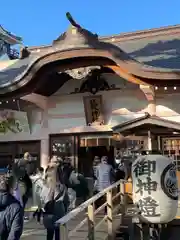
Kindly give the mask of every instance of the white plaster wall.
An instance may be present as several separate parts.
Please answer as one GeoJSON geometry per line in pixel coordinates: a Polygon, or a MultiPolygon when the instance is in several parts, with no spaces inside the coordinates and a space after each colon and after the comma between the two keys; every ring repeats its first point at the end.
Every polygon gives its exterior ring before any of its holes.
{"type": "Polygon", "coordinates": [[[104,99],[105,103],[104,105],[106,110],[105,118],[106,116],[107,122],[109,125],[114,126],[128,120],[138,117],[142,116],[148,104],[147,100],[146,100],[145,96],[140,89],[135,89],[133,90],[120,90],[112,92],[107,92],[105,97],[104,95],[104,99]]]}
{"type": "MultiPolygon", "coordinates": [[[[10,141],[33,140],[48,139],[48,134],[59,133],[83,132],[106,131],[111,131],[111,127],[134,118],[139,117],[146,111],[148,103],[142,91],[138,89],[124,89],[122,90],[105,91],[99,93],[103,98],[104,116],[105,114],[106,126],[90,127],[86,125],[83,100],[83,96],[86,96],[90,94],[76,94],[60,96],[55,96],[51,97],[52,104],[46,112],[42,112],[42,110],[38,108],[33,108],[27,109],[30,128],[30,133],[22,133],[7,135],[0,135],[0,142],[10,141]]],[[[180,122],[180,94],[174,94],[172,95],[157,95],[156,100],[156,115],[169,120],[180,122]]]]}
{"type": "Polygon", "coordinates": [[[28,111],[29,121],[31,132],[30,134],[24,133],[16,134],[12,134],[12,136],[6,137],[6,135],[2,137],[0,135],[0,141],[14,141],[42,139],[47,139],[49,134],[56,133],[78,132],[111,131],[111,127],[122,122],[138,117],[142,115],[143,111],[147,106],[147,101],[143,93],[138,89],[125,89],[121,90],[106,91],[98,93],[103,96],[103,105],[106,123],[105,126],[92,127],[86,126],[83,100],[83,96],[87,96],[89,94],[75,94],[63,96],[56,96],[51,97],[51,102],[53,103],[46,112],[42,112],[39,108],[34,108],[28,111]]]}
{"type": "Polygon", "coordinates": [[[174,121],[179,122],[180,122],[180,94],[178,93],[173,93],[175,94],[163,95],[157,95],[156,102],[156,115],[163,118],[174,121]]]}
{"type": "MultiPolygon", "coordinates": [[[[103,104],[105,120],[106,124],[110,126],[113,126],[122,122],[142,115],[143,111],[147,106],[147,101],[143,93],[139,89],[127,90],[117,90],[100,92],[99,94],[103,96],[103,104]]],[[[60,97],[56,97],[56,107],[48,110],[49,117],[50,115],[52,120],[49,120],[49,128],[51,132],[55,132],[70,128],[81,127],[86,125],[83,100],[83,96],[87,96],[89,94],[76,94],[72,95],[60,97]]]]}

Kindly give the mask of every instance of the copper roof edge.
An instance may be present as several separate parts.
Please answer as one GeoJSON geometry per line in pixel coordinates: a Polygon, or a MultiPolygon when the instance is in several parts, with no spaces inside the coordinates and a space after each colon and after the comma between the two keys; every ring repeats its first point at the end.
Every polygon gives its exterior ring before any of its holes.
{"type": "Polygon", "coordinates": [[[180,24],[176,24],[178,25],[164,26],[166,27],[154,28],[149,29],[134,31],[130,32],[126,32],[109,36],[104,36],[100,37],[100,39],[105,40],[109,40],[113,38],[114,38],[118,40],[133,40],[139,38],[150,37],[159,35],[163,35],[169,33],[180,32],[180,24]]]}
{"type": "MultiPolygon", "coordinates": [[[[99,40],[101,40],[109,42],[117,42],[121,41],[134,40],[156,36],[160,36],[170,34],[175,34],[180,33],[180,24],[176,24],[178,25],[173,25],[164,27],[156,28],[149,29],[136,31],[124,33],[117,34],[109,36],[101,36],[100,35],[99,40]]],[[[45,49],[50,47],[53,45],[42,45],[40,46],[36,46],[28,47],[28,50],[33,51],[39,49],[45,49]]]]}

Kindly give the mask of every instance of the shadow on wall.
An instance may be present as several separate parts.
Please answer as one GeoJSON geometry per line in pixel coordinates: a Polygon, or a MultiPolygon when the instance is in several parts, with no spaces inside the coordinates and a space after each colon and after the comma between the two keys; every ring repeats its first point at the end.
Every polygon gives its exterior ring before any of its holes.
{"type": "Polygon", "coordinates": [[[139,89],[138,90],[130,91],[113,91],[113,93],[108,93],[104,94],[103,98],[104,102],[104,111],[105,123],[110,125],[113,120],[111,119],[119,119],[119,121],[124,121],[129,120],[129,116],[134,116],[134,114],[141,113],[144,111],[142,110],[147,108],[148,102],[143,92],[139,89]],[[111,94],[113,94],[113,98],[112,96],[111,94]]]}
{"type": "Polygon", "coordinates": [[[159,41],[155,43],[150,43],[148,44],[144,47],[138,50],[129,53],[133,58],[137,58],[137,59],[142,57],[146,58],[151,57],[156,57],[156,59],[148,61],[147,60],[143,60],[144,63],[155,67],[170,68],[175,69],[179,69],[180,67],[180,39],[172,39],[174,40],[164,41],[159,41]]]}
{"type": "Polygon", "coordinates": [[[180,103],[179,105],[180,94],[175,95],[164,96],[161,98],[157,98],[156,103],[156,105],[160,107],[161,105],[161,111],[159,107],[159,109],[161,116],[162,114],[162,110],[163,108],[166,113],[169,112],[170,114],[170,111],[172,115],[179,115],[180,113],[180,103]]]}

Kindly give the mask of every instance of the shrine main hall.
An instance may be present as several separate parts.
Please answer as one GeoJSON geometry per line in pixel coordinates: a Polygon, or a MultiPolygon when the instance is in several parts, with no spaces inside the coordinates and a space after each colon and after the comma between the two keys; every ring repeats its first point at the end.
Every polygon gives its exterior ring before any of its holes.
{"type": "MultiPolygon", "coordinates": [[[[121,150],[125,151],[131,147],[140,146],[144,149],[159,149],[166,155],[172,155],[179,169],[180,144],[180,25],[159,28],[102,37],[81,27],[72,17],[68,17],[70,24],[69,28],[50,44],[46,46],[22,47],[19,55],[0,61],[0,167],[6,165],[16,157],[22,156],[24,152],[29,152],[36,157],[42,166],[47,166],[49,156],[68,157],[72,159],[72,163],[88,176],[90,167],[95,156],[107,155],[111,159],[121,150]]],[[[3,29],[0,33],[1,39],[10,39],[9,33],[3,29]]]]}

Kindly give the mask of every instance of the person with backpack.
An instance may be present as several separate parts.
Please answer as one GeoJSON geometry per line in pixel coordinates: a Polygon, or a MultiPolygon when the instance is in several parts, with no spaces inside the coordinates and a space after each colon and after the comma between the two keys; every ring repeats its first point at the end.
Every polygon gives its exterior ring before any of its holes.
{"type": "Polygon", "coordinates": [[[87,199],[89,195],[89,192],[88,183],[86,179],[83,174],[79,173],[77,173],[77,180],[80,182],[75,186],[76,196],[76,197],[82,199],[82,200],[84,203],[87,199]]]}
{"type": "Polygon", "coordinates": [[[70,201],[69,211],[75,208],[76,206],[76,202],[77,198],[83,200],[83,202],[86,201],[89,194],[88,184],[86,180],[83,175],[79,173],[71,166],[71,170],[68,181],[68,193],[70,201]]]}
{"type": "Polygon", "coordinates": [[[59,226],[56,226],[56,221],[61,218],[67,213],[66,209],[68,208],[68,199],[66,186],[59,179],[58,172],[58,168],[56,164],[52,165],[52,163],[46,174],[46,178],[40,195],[43,206],[44,211],[43,214],[43,222],[44,226],[47,230],[47,240],[53,240],[54,234],[55,236],[55,240],[59,240],[59,234],[60,236],[59,230],[59,226]]]}
{"type": "Polygon", "coordinates": [[[10,173],[0,174],[0,240],[19,240],[22,234],[23,228],[24,212],[23,208],[20,203],[12,194],[14,182],[14,178],[13,177],[10,173]]]}

